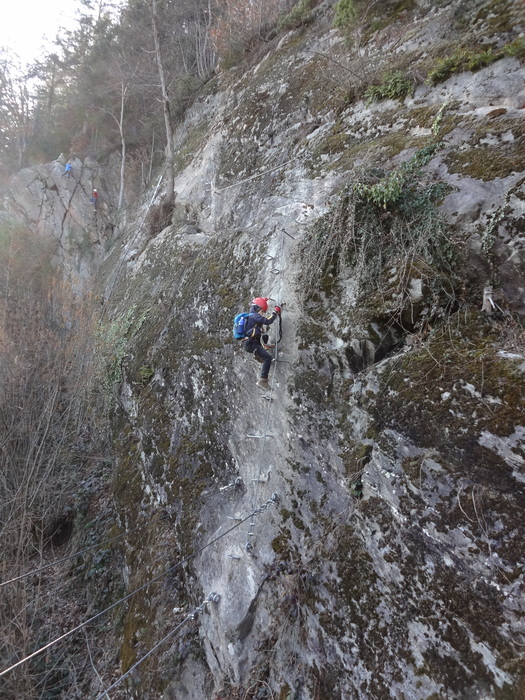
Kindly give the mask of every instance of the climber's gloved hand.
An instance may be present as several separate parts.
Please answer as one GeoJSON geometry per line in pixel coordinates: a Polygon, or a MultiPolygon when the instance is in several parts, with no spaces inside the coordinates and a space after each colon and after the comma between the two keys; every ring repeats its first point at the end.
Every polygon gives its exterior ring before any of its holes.
{"type": "Polygon", "coordinates": [[[275,312],[279,315],[281,314],[281,306],[277,305],[274,308],[275,312]]]}

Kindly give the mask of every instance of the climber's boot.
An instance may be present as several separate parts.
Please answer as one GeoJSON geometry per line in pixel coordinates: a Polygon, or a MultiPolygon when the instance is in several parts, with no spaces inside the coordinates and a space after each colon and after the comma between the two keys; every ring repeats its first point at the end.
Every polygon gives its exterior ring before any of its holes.
{"type": "Polygon", "coordinates": [[[264,378],[260,377],[256,383],[256,386],[265,391],[269,391],[269,382],[268,378],[264,378]]]}

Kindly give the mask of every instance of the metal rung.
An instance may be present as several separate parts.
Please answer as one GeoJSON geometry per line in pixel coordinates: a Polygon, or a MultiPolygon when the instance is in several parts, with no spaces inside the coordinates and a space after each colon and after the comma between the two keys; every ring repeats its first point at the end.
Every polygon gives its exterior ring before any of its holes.
{"type": "Polygon", "coordinates": [[[263,483],[267,483],[267,479],[253,478],[251,480],[252,482],[263,483]]]}
{"type": "Polygon", "coordinates": [[[227,554],[227,558],[234,560],[239,560],[242,558],[239,556],[231,554],[227,554]]]}
{"type": "Polygon", "coordinates": [[[240,521],[243,519],[239,517],[226,516],[228,520],[229,519],[235,521],[240,521]]]}
{"type": "Polygon", "coordinates": [[[270,273],[275,274],[275,275],[280,273],[280,270],[276,268],[272,268],[271,270],[270,268],[270,273]]]}
{"type": "Polygon", "coordinates": [[[255,535],[255,533],[250,531],[250,532],[247,533],[247,536],[250,537],[254,537],[255,535]]]}
{"type": "Polygon", "coordinates": [[[259,435],[253,434],[246,434],[247,439],[248,438],[252,438],[259,439],[269,438],[274,437],[270,434],[259,435]]]}

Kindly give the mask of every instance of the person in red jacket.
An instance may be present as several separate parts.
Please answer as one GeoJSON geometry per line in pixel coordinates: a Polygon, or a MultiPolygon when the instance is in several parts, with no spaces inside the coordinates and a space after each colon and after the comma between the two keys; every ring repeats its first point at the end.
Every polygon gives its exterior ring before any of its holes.
{"type": "Polygon", "coordinates": [[[267,337],[264,333],[264,326],[270,326],[280,315],[281,311],[281,307],[276,305],[273,312],[269,315],[267,314],[268,306],[268,298],[257,297],[251,302],[250,313],[247,321],[246,332],[246,336],[244,342],[244,348],[248,353],[253,353],[255,358],[262,363],[261,373],[256,385],[263,390],[268,390],[268,377],[272,359],[272,355],[266,350],[267,344],[267,337]]]}
{"type": "Polygon", "coordinates": [[[99,195],[97,189],[93,189],[90,201],[92,203],[94,211],[96,212],[97,210],[98,199],[99,195]]]}

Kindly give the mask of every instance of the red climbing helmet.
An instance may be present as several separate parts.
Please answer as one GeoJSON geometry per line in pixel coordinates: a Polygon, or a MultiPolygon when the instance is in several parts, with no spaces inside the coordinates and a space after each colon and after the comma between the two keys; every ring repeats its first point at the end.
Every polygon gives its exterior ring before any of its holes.
{"type": "Polygon", "coordinates": [[[260,309],[264,312],[266,312],[268,308],[268,303],[267,305],[268,298],[257,297],[252,300],[251,304],[259,306],[260,309]]]}

